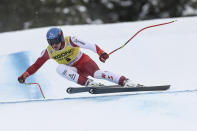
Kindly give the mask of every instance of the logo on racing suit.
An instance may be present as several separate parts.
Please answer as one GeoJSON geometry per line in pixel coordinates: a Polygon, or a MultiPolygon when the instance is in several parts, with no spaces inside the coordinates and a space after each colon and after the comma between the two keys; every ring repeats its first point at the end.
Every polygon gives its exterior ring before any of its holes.
{"type": "Polygon", "coordinates": [[[57,59],[60,60],[64,59],[68,61],[72,60],[69,58],[68,57],[72,55],[74,50],[75,49],[70,49],[66,51],[53,57],[53,59],[57,59]]]}
{"type": "Polygon", "coordinates": [[[77,74],[69,74],[69,76],[73,81],[75,79],[76,75],[77,74]]]}

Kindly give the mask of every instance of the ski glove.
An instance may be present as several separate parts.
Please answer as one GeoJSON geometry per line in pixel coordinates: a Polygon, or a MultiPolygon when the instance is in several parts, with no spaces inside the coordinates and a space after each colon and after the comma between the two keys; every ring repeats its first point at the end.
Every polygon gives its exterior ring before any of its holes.
{"type": "Polygon", "coordinates": [[[28,72],[25,72],[20,76],[18,78],[19,83],[25,83],[26,78],[30,75],[29,74],[28,72]]]}
{"type": "Polygon", "coordinates": [[[109,56],[106,52],[102,52],[99,58],[101,62],[105,63],[105,62],[109,57],[109,56]]]}

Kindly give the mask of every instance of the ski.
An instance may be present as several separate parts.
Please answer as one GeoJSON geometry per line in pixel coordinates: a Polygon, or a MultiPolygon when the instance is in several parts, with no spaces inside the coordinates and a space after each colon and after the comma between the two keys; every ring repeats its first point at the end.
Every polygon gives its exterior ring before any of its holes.
{"type": "Polygon", "coordinates": [[[72,94],[76,93],[89,92],[90,88],[91,87],[69,87],[68,89],[67,87],[67,91],[66,89],[67,93],[72,94]]]}
{"type": "Polygon", "coordinates": [[[67,89],[67,93],[72,94],[77,93],[88,92],[92,94],[98,94],[111,93],[126,92],[130,92],[147,91],[159,91],[166,90],[170,88],[170,85],[154,86],[145,86],[133,88],[132,86],[131,88],[129,87],[125,88],[118,85],[111,85],[113,86],[109,86],[95,87],[70,87],[67,89]]]}
{"type": "MultiPolygon", "coordinates": [[[[67,87],[67,91],[66,89],[67,93],[72,94],[85,92],[89,92],[90,89],[94,87],[69,87],[68,89],[67,87]]],[[[108,86],[96,87],[93,88],[102,88],[107,87],[105,88],[115,87],[113,88],[118,87],[122,87],[118,85],[110,85],[112,86],[108,86]]]]}
{"type": "Polygon", "coordinates": [[[101,88],[97,87],[95,88],[93,87],[89,89],[89,93],[93,94],[97,94],[112,93],[127,92],[132,92],[147,91],[157,91],[168,90],[170,87],[170,85],[164,85],[160,86],[149,86],[135,87],[136,88],[130,87],[132,88],[126,87],[128,88],[120,87],[103,87],[101,88]]]}

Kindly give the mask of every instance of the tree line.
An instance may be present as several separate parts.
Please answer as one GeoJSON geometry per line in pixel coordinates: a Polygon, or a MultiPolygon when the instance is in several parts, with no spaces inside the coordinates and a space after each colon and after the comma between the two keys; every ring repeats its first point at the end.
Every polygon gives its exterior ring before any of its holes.
{"type": "Polygon", "coordinates": [[[120,22],[135,21],[152,19],[161,18],[167,18],[187,16],[193,16],[197,15],[196,11],[197,5],[197,0],[0,0],[0,32],[19,30],[39,27],[61,25],[89,24],[94,24],[111,23],[120,22]]]}

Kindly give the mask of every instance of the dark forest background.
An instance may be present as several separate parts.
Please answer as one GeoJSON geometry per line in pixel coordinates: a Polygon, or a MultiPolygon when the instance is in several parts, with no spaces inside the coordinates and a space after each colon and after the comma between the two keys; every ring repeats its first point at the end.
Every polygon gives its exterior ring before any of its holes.
{"type": "Polygon", "coordinates": [[[189,16],[193,16],[197,15],[197,0],[0,0],[0,32],[12,31],[32,28],[49,26],[62,25],[88,24],[95,24],[110,23],[121,22],[134,21],[154,19],[163,18],[184,17],[189,16]]]}

